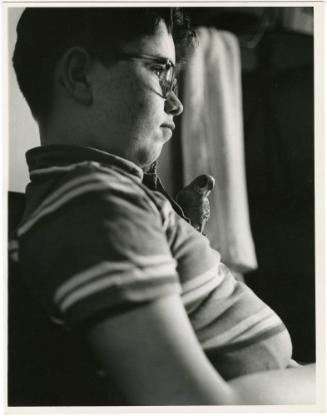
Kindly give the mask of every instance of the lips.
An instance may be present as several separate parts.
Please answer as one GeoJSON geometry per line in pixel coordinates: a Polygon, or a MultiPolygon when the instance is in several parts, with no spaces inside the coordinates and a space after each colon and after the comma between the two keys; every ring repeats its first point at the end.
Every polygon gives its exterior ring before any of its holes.
{"type": "Polygon", "coordinates": [[[175,129],[175,124],[173,123],[165,123],[167,124],[162,124],[161,127],[168,128],[172,131],[175,129]]]}

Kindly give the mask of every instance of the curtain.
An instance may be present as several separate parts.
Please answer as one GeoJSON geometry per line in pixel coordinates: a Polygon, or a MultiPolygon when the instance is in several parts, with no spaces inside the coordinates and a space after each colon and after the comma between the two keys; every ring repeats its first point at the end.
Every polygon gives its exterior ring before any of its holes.
{"type": "Polygon", "coordinates": [[[211,28],[199,28],[197,31],[199,43],[192,54],[185,69],[183,98],[184,110],[181,135],[184,185],[188,183],[198,175],[205,173],[212,175],[216,181],[216,186],[209,198],[211,203],[211,217],[205,231],[214,248],[220,251],[224,263],[237,272],[241,273],[255,269],[257,265],[255,249],[250,227],[248,203],[246,185],[243,134],[241,76],[240,50],[237,39],[233,34],[211,28]]]}

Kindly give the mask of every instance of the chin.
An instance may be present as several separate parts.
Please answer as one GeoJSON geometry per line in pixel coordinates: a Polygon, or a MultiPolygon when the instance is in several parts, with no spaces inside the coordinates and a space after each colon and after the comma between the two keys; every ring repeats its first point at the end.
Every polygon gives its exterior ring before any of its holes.
{"type": "Polygon", "coordinates": [[[170,128],[164,127],[163,130],[162,139],[165,144],[167,142],[172,138],[173,132],[170,128]]]}
{"type": "Polygon", "coordinates": [[[155,149],[152,148],[151,150],[147,149],[140,149],[140,150],[137,155],[136,161],[135,163],[142,168],[144,168],[148,167],[158,159],[161,153],[162,149],[162,145],[158,146],[157,145],[155,149]]]}

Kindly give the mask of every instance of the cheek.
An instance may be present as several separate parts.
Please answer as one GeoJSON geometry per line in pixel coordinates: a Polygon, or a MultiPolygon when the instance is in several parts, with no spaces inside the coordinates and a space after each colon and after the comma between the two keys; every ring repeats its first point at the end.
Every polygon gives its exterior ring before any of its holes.
{"type": "Polygon", "coordinates": [[[137,129],[142,128],[153,128],[162,119],[164,112],[164,101],[152,88],[150,82],[139,75],[132,74],[125,77],[124,83],[122,91],[117,90],[121,100],[121,105],[127,118],[129,119],[125,120],[137,129]]]}
{"type": "Polygon", "coordinates": [[[144,98],[142,92],[138,87],[135,80],[131,79],[133,78],[126,77],[123,83],[114,83],[111,87],[109,92],[110,94],[109,99],[110,103],[109,105],[111,112],[112,116],[118,121],[125,124],[127,128],[127,124],[136,123],[138,119],[142,118],[142,114],[145,110],[145,105],[144,98]]]}
{"type": "Polygon", "coordinates": [[[154,101],[152,96],[153,94],[148,92],[144,95],[144,91],[136,91],[131,97],[126,97],[126,101],[124,103],[126,119],[125,121],[129,124],[129,127],[134,129],[133,135],[138,136],[136,135],[141,134],[143,138],[149,134],[153,134],[153,130],[161,124],[160,121],[162,117],[161,115],[160,104],[159,106],[155,99],[154,101]]]}
{"type": "Polygon", "coordinates": [[[138,78],[127,73],[122,73],[118,76],[110,79],[101,80],[103,81],[96,86],[95,94],[97,117],[100,124],[109,124],[111,129],[115,126],[115,130],[122,133],[131,134],[135,137],[139,134],[146,135],[151,132],[152,134],[155,128],[160,126],[164,112],[164,101],[153,91],[145,84],[142,84],[138,78]]]}

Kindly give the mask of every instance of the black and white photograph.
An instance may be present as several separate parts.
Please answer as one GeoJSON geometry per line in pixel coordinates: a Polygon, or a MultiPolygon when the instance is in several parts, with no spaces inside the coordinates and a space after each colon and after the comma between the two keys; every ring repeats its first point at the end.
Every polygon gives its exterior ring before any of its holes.
{"type": "Polygon", "coordinates": [[[5,67],[4,131],[6,216],[4,289],[7,293],[5,320],[5,406],[8,412],[18,414],[49,409],[56,414],[76,409],[133,411],[173,407],[175,412],[191,410],[258,409],[323,412],[325,403],[324,390],[325,374],[323,232],[323,158],[321,103],[323,82],[316,51],[322,44],[323,2],[197,3],[60,3],[32,2],[3,4],[5,67]]]}

